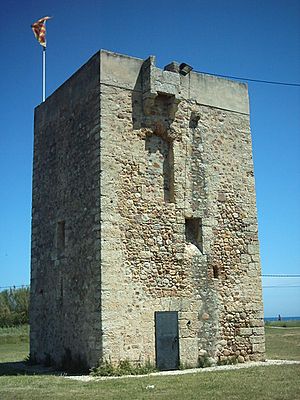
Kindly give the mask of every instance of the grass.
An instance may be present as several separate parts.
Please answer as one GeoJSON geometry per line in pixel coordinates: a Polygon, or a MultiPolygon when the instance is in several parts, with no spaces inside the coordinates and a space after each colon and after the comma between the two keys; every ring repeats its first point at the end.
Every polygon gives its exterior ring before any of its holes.
{"type": "Polygon", "coordinates": [[[266,352],[267,358],[272,359],[285,359],[296,360],[300,361],[300,321],[276,321],[269,324],[267,324],[265,328],[266,340],[266,352]],[[281,324],[284,322],[285,326],[281,324]]]}
{"type": "Polygon", "coordinates": [[[192,374],[180,376],[135,378],[84,383],[66,379],[62,377],[46,376],[12,376],[0,378],[0,389],[1,399],[7,400],[74,399],[78,400],[95,399],[103,399],[107,400],[116,399],[128,400],[157,399],[170,399],[179,400],[186,399],[193,400],[205,398],[211,400],[225,398],[236,400],[262,399],[267,400],[287,400],[300,398],[300,389],[297,379],[300,370],[299,366],[287,366],[283,367],[275,366],[235,371],[192,374]]]}
{"type": "Polygon", "coordinates": [[[290,321],[267,321],[265,325],[268,327],[280,327],[291,328],[300,327],[300,321],[298,320],[292,320],[290,321]]]}
{"type": "Polygon", "coordinates": [[[23,325],[19,326],[9,327],[4,327],[0,328],[0,339],[2,344],[4,338],[8,339],[8,338],[12,341],[16,341],[23,340],[28,341],[29,329],[29,325],[23,325]]]}
{"type": "MultiPolygon", "coordinates": [[[[257,367],[233,371],[209,372],[187,375],[125,378],[117,380],[112,380],[85,382],[70,380],[60,376],[48,375],[17,375],[16,371],[4,362],[22,360],[28,353],[28,341],[22,341],[27,332],[21,328],[14,331],[0,331],[0,376],[0,400],[13,400],[68,399],[77,400],[98,399],[145,400],[156,399],[193,400],[205,398],[211,400],[225,398],[232,400],[247,400],[251,399],[274,400],[290,400],[300,398],[300,387],[299,383],[300,365],[257,367]]],[[[266,326],[267,358],[299,359],[300,330],[295,327],[278,329],[266,326]]]]}
{"type": "Polygon", "coordinates": [[[152,372],[157,372],[157,368],[148,361],[144,364],[133,365],[129,360],[120,360],[118,365],[113,365],[111,361],[106,360],[97,367],[92,369],[91,375],[96,376],[112,376],[135,375],[144,375],[148,374],[152,372]]]}
{"type": "Polygon", "coordinates": [[[29,338],[28,340],[29,332],[29,325],[23,325],[18,327],[0,328],[0,363],[7,362],[11,362],[23,360],[27,356],[29,352],[29,338]]]}

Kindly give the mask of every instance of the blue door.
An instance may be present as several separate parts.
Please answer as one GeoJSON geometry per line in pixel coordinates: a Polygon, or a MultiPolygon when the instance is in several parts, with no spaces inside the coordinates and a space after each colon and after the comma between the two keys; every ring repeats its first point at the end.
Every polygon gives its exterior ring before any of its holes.
{"type": "Polygon", "coordinates": [[[178,312],[172,311],[164,312],[155,312],[155,330],[156,352],[156,365],[159,370],[173,370],[178,369],[179,365],[179,351],[178,328],[178,312]]]}

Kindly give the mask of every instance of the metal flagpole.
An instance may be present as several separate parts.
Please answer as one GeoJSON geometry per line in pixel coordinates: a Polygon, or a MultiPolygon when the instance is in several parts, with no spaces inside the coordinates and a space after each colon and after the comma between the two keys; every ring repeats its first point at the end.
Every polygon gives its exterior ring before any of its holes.
{"type": "Polygon", "coordinates": [[[42,96],[43,102],[45,101],[46,93],[46,47],[43,46],[43,74],[42,91],[42,96]]]}
{"type": "Polygon", "coordinates": [[[45,16],[37,21],[31,25],[34,35],[38,41],[43,47],[42,58],[42,102],[44,102],[46,97],[46,21],[52,18],[53,17],[45,16]]]}

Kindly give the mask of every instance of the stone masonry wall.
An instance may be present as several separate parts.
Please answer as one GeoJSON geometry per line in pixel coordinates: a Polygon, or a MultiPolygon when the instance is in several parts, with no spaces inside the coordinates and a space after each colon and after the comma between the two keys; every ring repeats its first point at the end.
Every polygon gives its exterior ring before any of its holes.
{"type": "Polygon", "coordinates": [[[31,280],[30,322],[31,326],[30,351],[33,358],[42,363],[62,365],[66,367],[79,365],[83,368],[96,363],[101,354],[100,295],[100,270],[99,266],[100,232],[99,218],[100,214],[99,161],[99,53],[35,110],[35,133],[33,182],[31,280]]]}
{"type": "Polygon", "coordinates": [[[101,84],[101,146],[102,242],[101,246],[103,357],[115,361],[127,358],[134,361],[155,361],[155,336],[154,311],[179,311],[180,362],[196,365],[200,356],[206,355],[222,362],[229,357],[238,358],[239,362],[264,358],[264,340],[260,272],[251,142],[248,114],[205,105],[189,98],[188,77],[181,77],[181,84],[186,96],[174,105],[174,98],[162,93],[145,106],[142,83],[137,75],[135,87],[130,89],[120,80],[101,84]],[[201,242],[198,247],[186,237],[185,219],[197,219],[201,225],[201,242]]]}
{"type": "Polygon", "coordinates": [[[180,363],[197,366],[202,357],[208,357],[215,362],[259,360],[264,358],[264,339],[261,282],[249,113],[247,89],[245,85],[193,72],[186,76],[156,68],[153,56],[145,61],[101,50],[83,67],[36,110],[33,185],[31,310],[31,354],[40,362],[51,360],[56,363],[79,362],[91,368],[100,359],[115,362],[126,359],[135,362],[155,361],[155,311],[178,311],[180,363]]]}
{"type": "Polygon", "coordinates": [[[220,110],[206,110],[202,108],[200,112],[199,128],[202,132],[204,144],[203,155],[206,166],[206,184],[208,188],[208,214],[211,231],[207,238],[208,270],[211,277],[218,277],[213,279],[218,296],[220,339],[217,346],[217,354],[221,360],[229,356],[237,356],[240,362],[251,360],[264,359],[264,336],[261,279],[254,185],[251,140],[249,125],[249,116],[220,110]]]}

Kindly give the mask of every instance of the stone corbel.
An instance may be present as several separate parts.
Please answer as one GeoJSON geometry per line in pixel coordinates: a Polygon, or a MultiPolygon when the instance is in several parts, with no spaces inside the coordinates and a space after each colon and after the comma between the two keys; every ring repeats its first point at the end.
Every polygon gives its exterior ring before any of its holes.
{"type": "Polygon", "coordinates": [[[181,100],[180,76],[177,71],[163,70],[160,69],[155,66],[155,56],[151,56],[143,62],[142,71],[142,79],[143,101],[143,110],[145,115],[149,115],[153,114],[154,104],[155,106],[155,100],[158,95],[162,95],[166,96],[169,106],[170,118],[174,118],[178,105],[181,100]]]}

